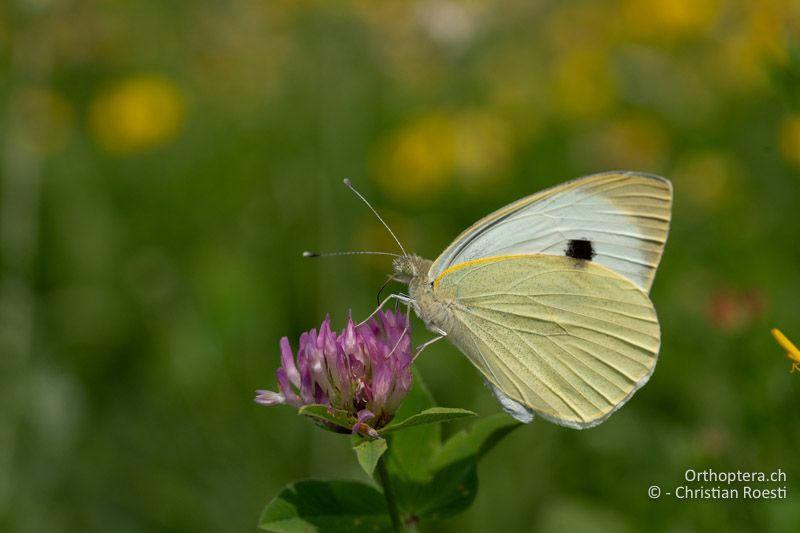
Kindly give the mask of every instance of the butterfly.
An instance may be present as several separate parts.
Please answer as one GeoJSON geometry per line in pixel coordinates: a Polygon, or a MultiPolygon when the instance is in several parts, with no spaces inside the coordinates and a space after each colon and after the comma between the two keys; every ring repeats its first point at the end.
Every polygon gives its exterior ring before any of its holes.
{"type": "Polygon", "coordinates": [[[592,427],[604,421],[647,382],[655,368],[660,346],[660,326],[649,292],[665,246],[671,220],[672,186],[668,180],[654,175],[621,171],[590,175],[567,182],[519,200],[492,213],[465,230],[433,261],[405,253],[393,260],[393,279],[408,284],[408,295],[392,295],[410,305],[429,330],[450,341],[481,373],[506,412],[522,422],[530,422],[535,414],[560,425],[578,429],[592,427]]]}

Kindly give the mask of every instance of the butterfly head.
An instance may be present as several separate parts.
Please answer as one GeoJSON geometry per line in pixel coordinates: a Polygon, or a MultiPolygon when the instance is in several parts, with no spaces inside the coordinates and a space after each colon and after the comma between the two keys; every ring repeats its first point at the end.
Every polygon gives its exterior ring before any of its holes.
{"type": "Polygon", "coordinates": [[[393,270],[392,279],[404,283],[410,283],[413,279],[426,274],[430,268],[432,262],[415,255],[404,255],[393,259],[393,270]]]}

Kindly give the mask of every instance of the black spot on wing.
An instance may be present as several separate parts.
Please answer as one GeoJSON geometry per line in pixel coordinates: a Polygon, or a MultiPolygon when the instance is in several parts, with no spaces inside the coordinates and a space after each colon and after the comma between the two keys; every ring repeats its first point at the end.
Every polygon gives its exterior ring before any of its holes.
{"type": "Polygon", "coordinates": [[[592,242],[586,239],[573,239],[568,241],[565,251],[565,256],[577,259],[591,261],[596,254],[592,242]]]}

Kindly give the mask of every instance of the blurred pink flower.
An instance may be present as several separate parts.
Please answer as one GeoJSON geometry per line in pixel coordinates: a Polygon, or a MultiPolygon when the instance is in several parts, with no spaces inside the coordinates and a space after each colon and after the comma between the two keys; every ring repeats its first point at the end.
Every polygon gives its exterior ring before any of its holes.
{"type": "Polygon", "coordinates": [[[726,289],[718,290],[711,295],[707,311],[710,321],[714,327],[725,332],[733,333],[750,326],[762,316],[767,306],[767,300],[764,292],[756,288],[746,289],[726,289]]]}

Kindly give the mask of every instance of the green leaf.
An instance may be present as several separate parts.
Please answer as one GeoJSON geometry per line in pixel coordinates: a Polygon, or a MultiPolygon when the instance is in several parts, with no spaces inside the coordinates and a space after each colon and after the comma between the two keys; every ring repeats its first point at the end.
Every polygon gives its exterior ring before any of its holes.
{"type": "Polygon", "coordinates": [[[425,467],[426,477],[406,478],[396,480],[397,491],[402,506],[407,513],[419,518],[433,520],[452,516],[461,513],[471,505],[478,490],[477,466],[479,460],[505,436],[522,424],[503,414],[499,414],[477,421],[468,431],[462,430],[451,437],[446,443],[438,446],[432,455],[428,456],[425,467]]]}
{"type": "Polygon", "coordinates": [[[443,445],[432,459],[430,465],[433,470],[440,470],[452,464],[467,460],[476,462],[495,446],[502,438],[522,424],[505,414],[497,414],[480,419],[467,430],[462,430],[455,434],[443,445]]]}
{"type": "MultiPolygon", "coordinates": [[[[390,451],[387,455],[387,468],[391,477],[401,480],[410,480],[423,481],[431,479],[428,469],[428,460],[437,450],[441,443],[441,429],[439,423],[412,427],[404,431],[390,435],[389,442],[390,451]]],[[[394,418],[399,423],[433,406],[433,401],[419,374],[415,370],[413,385],[394,418]]],[[[403,495],[398,493],[398,499],[403,501],[403,495]]]]}
{"type": "Polygon", "coordinates": [[[463,430],[450,437],[431,459],[429,466],[433,473],[432,481],[420,489],[415,514],[421,518],[438,519],[455,515],[461,513],[471,505],[478,490],[477,466],[480,459],[508,434],[522,424],[504,414],[497,414],[478,421],[467,431],[463,430]]]}
{"type": "Polygon", "coordinates": [[[287,485],[265,508],[259,521],[259,529],[279,533],[330,531],[369,532],[387,532],[392,530],[391,522],[383,496],[377,489],[363,483],[348,481],[326,481],[306,480],[287,485]]]}
{"type": "Polygon", "coordinates": [[[443,444],[441,440],[441,421],[475,415],[471,411],[460,409],[451,409],[436,407],[420,376],[415,372],[414,385],[399,410],[394,422],[382,430],[382,434],[387,433],[388,451],[384,456],[397,501],[405,516],[412,519],[439,519],[455,515],[467,509],[473,501],[478,488],[477,465],[480,458],[484,455],[506,435],[520,424],[506,415],[495,415],[477,421],[469,431],[460,431],[443,444]]]}
{"type": "Polygon", "coordinates": [[[367,440],[353,447],[356,454],[359,464],[370,477],[372,476],[379,459],[387,451],[388,447],[387,443],[385,439],[379,438],[380,439],[367,440]]]}
{"type": "Polygon", "coordinates": [[[336,430],[320,422],[326,421],[345,430],[340,432],[350,433],[352,427],[355,422],[345,411],[337,410],[332,413],[327,406],[319,404],[303,405],[298,411],[299,414],[311,418],[322,427],[335,432],[336,430]]]}
{"type": "Polygon", "coordinates": [[[468,410],[456,408],[432,407],[396,423],[392,423],[378,432],[383,435],[409,427],[446,421],[471,416],[476,416],[476,413],[468,410]]]}
{"type": "Polygon", "coordinates": [[[470,462],[462,464],[452,465],[448,468],[435,471],[430,481],[425,483],[410,484],[404,487],[405,492],[411,495],[409,513],[418,519],[431,520],[436,520],[457,515],[467,510],[473,502],[478,489],[477,463],[470,462]]]}

